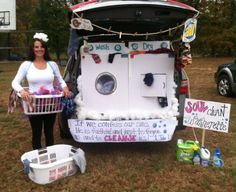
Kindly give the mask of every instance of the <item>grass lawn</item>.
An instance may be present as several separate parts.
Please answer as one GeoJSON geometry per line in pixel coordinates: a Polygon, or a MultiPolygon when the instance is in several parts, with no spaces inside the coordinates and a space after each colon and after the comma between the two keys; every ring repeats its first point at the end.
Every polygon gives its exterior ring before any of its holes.
{"type": "MultiPolygon", "coordinates": [[[[16,110],[13,114],[7,114],[7,105],[11,82],[18,68],[20,63],[16,62],[0,62],[0,69],[0,150],[1,163],[0,166],[0,191],[9,192],[69,192],[166,192],[200,192],[204,191],[225,192],[231,192],[236,191],[235,186],[236,171],[235,167],[236,157],[235,151],[236,119],[236,99],[223,97],[219,96],[216,91],[216,85],[214,81],[214,73],[219,64],[232,61],[232,58],[195,58],[192,65],[186,67],[191,86],[191,98],[198,99],[222,102],[231,104],[231,116],[230,120],[229,133],[223,133],[210,131],[206,131],[206,139],[205,144],[212,154],[216,146],[220,149],[224,165],[222,169],[218,169],[211,167],[206,168],[189,164],[185,164],[177,161],[175,153],[177,138],[194,140],[193,128],[186,128],[185,130],[176,132],[171,142],[162,143],[144,143],[122,144],[83,144],[74,142],[73,140],[61,139],[59,135],[58,125],[55,125],[55,142],[70,144],[82,148],[85,152],[87,163],[87,170],[83,175],[78,172],[76,175],[59,180],[51,184],[45,185],[39,185],[31,181],[22,171],[23,166],[20,160],[21,155],[26,152],[31,150],[31,129],[28,121],[26,117],[20,110],[16,110]]],[[[201,140],[202,129],[194,129],[200,142],[201,140]]]]}

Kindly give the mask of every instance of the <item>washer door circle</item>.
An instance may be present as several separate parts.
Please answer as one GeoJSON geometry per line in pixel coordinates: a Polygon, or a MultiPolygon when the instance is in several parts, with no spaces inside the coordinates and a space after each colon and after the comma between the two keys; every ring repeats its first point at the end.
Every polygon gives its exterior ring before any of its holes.
{"type": "Polygon", "coordinates": [[[115,76],[110,73],[106,72],[99,74],[97,78],[96,79],[95,83],[95,87],[98,92],[103,95],[107,95],[111,94],[116,90],[117,86],[117,82],[115,76]]]}

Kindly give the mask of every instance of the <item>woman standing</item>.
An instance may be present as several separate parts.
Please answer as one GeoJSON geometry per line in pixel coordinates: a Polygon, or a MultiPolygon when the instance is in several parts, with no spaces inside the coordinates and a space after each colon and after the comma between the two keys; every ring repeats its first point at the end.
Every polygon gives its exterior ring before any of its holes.
{"type": "MultiPolygon", "coordinates": [[[[54,91],[54,79],[57,79],[58,83],[62,90],[65,97],[68,97],[70,93],[68,88],[60,73],[59,69],[56,63],[50,58],[47,46],[48,36],[43,33],[36,33],[33,38],[34,40],[29,52],[29,60],[25,61],[21,64],[15,77],[12,82],[12,86],[14,90],[18,92],[23,100],[30,101],[31,97],[30,93],[38,93],[43,90],[47,90],[54,91]],[[25,90],[21,85],[22,80],[26,78],[29,86],[29,91],[25,90]]],[[[47,146],[53,145],[54,143],[53,129],[56,117],[56,113],[51,114],[33,115],[28,115],[32,130],[32,145],[33,149],[38,149],[42,148],[41,139],[42,129],[44,129],[45,141],[47,146]]]]}

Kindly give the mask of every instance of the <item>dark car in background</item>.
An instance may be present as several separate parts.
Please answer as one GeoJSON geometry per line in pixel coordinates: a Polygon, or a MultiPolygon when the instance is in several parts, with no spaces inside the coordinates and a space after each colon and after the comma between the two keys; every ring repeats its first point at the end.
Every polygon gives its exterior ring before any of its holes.
{"type": "Polygon", "coordinates": [[[15,53],[11,53],[11,55],[10,53],[7,59],[10,61],[21,61],[25,60],[25,57],[19,54],[15,53]]]}
{"type": "Polygon", "coordinates": [[[219,65],[217,70],[214,76],[216,84],[217,84],[217,91],[220,95],[225,96],[235,96],[236,94],[236,59],[233,63],[225,64],[223,64],[219,65]]]}

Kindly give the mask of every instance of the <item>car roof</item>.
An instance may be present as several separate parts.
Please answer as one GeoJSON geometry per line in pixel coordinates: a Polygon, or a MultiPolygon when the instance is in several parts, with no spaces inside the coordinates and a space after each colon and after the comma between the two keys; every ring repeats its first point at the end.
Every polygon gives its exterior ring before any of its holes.
{"type": "Polygon", "coordinates": [[[74,12],[79,12],[91,9],[95,9],[101,7],[111,6],[124,5],[131,5],[135,4],[146,5],[156,5],[169,7],[173,7],[183,9],[190,10],[194,12],[198,12],[196,9],[186,4],[173,0],[98,0],[90,0],[92,1],[88,1],[76,4],[76,5],[71,6],[71,10],[74,12]]]}

